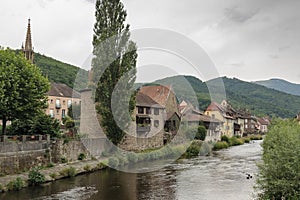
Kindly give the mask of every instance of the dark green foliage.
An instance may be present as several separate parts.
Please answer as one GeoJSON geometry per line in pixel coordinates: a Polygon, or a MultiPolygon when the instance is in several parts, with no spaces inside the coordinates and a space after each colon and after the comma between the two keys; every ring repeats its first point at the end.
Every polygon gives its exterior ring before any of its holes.
{"type": "Polygon", "coordinates": [[[258,166],[260,171],[258,181],[257,181],[259,190],[263,193],[259,194],[260,199],[300,199],[300,156],[300,126],[297,121],[288,120],[282,121],[277,119],[272,125],[267,134],[262,145],[263,149],[263,163],[258,166]]]}
{"type": "Polygon", "coordinates": [[[34,58],[34,62],[41,70],[43,74],[43,75],[48,77],[49,81],[57,83],[62,83],[67,85],[72,88],[73,88],[74,84],[74,82],[77,78],[76,85],[76,89],[82,89],[86,88],[87,84],[87,71],[81,69],[72,65],[64,63],[54,59],[38,53],[35,53],[34,58]]]}
{"type": "Polygon", "coordinates": [[[84,153],[80,153],[78,156],[78,160],[82,160],[86,159],[86,155],[84,153]]]}
{"type": "Polygon", "coordinates": [[[190,158],[193,157],[198,156],[201,150],[202,143],[199,141],[193,141],[189,147],[186,151],[185,156],[186,158],[190,158]]]}
{"type": "Polygon", "coordinates": [[[16,179],[9,182],[6,187],[7,187],[7,190],[12,191],[16,191],[21,190],[24,186],[24,181],[19,177],[16,178],[16,179]]]}
{"type": "Polygon", "coordinates": [[[131,102],[129,102],[130,96],[130,91],[136,79],[136,62],[137,56],[135,43],[130,40],[129,25],[125,25],[125,22],[127,14],[121,1],[119,0],[96,0],[96,22],[94,26],[94,31],[93,44],[94,48],[93,53],[95,57],[92,62],[92,67],[93,75],[92,80],[96,87],[95,100],[97,103],[97,110],[101,117],[101,124],[104,129],[107,136],[114,144],[118,144],[122,139],[125,134],[115,121],[113,115],[111,105],[115,105],[116,109],[115,112],[120,121],[122,127],[126,128],[131,120],[130,112],[121,110],[129,104],[131,109],[135,107],[134,98],[131,98],[131,102]],[[112,99],[113,93],[117,95],[116,99],[112,99]],[[121,87],[116,88],[117,84],[121,87]]]}
{"type": "Polygon", "coordinates": [[[68,167],[70,168],[66,168],[62,170],[58,173],[61,173],[59,174],[65,177],[75,177],[77,173],[75,168],[73,167],[68,167]]]}
{"type": "Polygon", "coordinates": [[[229,145],[231,146],[235,146],[244,144],[244,140],[241,138],[233,137],[229,139],[229,145]]]}
{"type": "Polygon", "coordinates": [[[29,185],[39,185],[44,183],[45,181],[45,176],[40,172],[38,167],[34,167],[33,169],[32,167],[32,171],[31,169],[28,175],[28,179],[29,185]]]}
{"type": "Polygon", "coordinates": [[[207,131],[205,127],[203,126],[199,126],[198,128],[197,135],[196,133],[195,139],[204,141],[206,137],[206,133],[207,131]]]}
{"type": "Polygon", "coordinates": [[[6,130],[6,122],[16,120],[18,119],[23,120],[29,119],[41,112],[47,107],[47,99],[46,94],[49,89],[49,84],[48,80],[44,77],[42,75],[39,68],[34,65],[30,64],[21,54],[18,54],[8,49],[6,50],[0,50],[0,118],[3,122],[2,133],[4,134],[6,130]]]}
{"type": "Polygon", "coordinates": [[[60,129],[59,122],[42,112],[40,112],[35,116],[31,119],[25,119],[21,120],[18,119],[13,121],[11,125],[8,129],[8,134],[13,135],[44,135],[48,134],[52,137],[57,137],[59,133],[60,129]]]}
{"type": "Polygon", "coordinates": [[[224,142],[230,143],[229,138],[227,135],[223,135],[221,138],[221,141],[226,141],[224,142]]]}
{"type": "Polygon", "coordinates": [[[228,142],[223,141],[215,143],[214,147],[213,148],[214,150],[218,150],[226,148],[230,147],[229,146],[229,144],[227,143],[228,142]]]}

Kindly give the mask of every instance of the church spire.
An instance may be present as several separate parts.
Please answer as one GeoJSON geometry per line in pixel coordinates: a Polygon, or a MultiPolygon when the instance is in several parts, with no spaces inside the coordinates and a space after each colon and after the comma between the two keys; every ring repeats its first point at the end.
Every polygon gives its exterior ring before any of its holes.
{"type": "Polygon", "coordinates": [[[30,19],[28,19],[27,35],[26,36],[25,47],[22,46],[22,49],[26,59],[30,61],[32,63],[33,63],[34,55],[32,44],[31,33],[31,28],[30,19]]]}

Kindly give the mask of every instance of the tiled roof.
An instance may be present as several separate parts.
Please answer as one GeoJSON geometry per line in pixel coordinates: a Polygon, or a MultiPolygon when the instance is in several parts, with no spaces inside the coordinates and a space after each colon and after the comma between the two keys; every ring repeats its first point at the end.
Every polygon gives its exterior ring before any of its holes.
{"type": "Polygon", "coordinates": [[[171,90],[170,91],[170,86],[164,86],[161,85],[157,86],[144,86],[140,88],[140,92],[146,94],[156,102],[162,106],[165,107],[171,90]]]}
{"type": "Polygon", "coordinates": [[[199,114],[190,113],[186,114],[183,118],[184,119],[188,121],[188,122],[199,121],[207,122],[218,123],[223,123],[220,120],[211,118],[212,117],[203,114],[199,114]]]}
{"type": "Polygon", "coordinates": [[[257,119],[260,124],[263,125],[269,125],[269,121],[264,119],[265,118],[259,118],[257,119]]]}
{"type": "Polygon", "coordinates": [[[79,93],[68,86],[64,84],[55,83],[51,83],[51,87],[49,92],[48,93],[49,96],[63,97],[74,98],[80,98],[80,94],[79,93]]]}
{"type": "Polygon", "coordinates": [[[146,106],[152,107],[163,108],[162,106],[157,103],[157,102],[152,99],[147,95],[141,92],[138,92],[136,98],[136,105],[139,106],[143,106],[148,107],[146,106]]]}
{"type": "Polygon", "coordinates": [[[238,114],[231,108],[226,108],[223,106],[215,102],[212,102],[208,107],[206,110],[207,111],[220,111],[218,112],[222,113],[223,117],[227,118],[228,119],[236,119],[234,115],[238,114]]]}

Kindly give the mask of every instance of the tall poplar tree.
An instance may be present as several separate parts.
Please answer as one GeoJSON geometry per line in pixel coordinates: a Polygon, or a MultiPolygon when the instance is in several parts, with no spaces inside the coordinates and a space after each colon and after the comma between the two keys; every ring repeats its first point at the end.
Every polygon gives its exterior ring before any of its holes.
{"type": "MultiPolygon", "coordinates": [[[[117,103],[116,100],[112,100],[113,92],[117,92],[119,97],[118,101],[122,101],[127,102],[125,98],[128,94],[136,79],[136,58],[137,60],[136,46],[134,42],[130,40],[129,25],[125,23],[127,14],[123,4],[120,0],[96,0],[96,22],[94,26],[94,31],[93,44],[94,48],[93,53],[95,57],[92,62],[92,82],[96,85],[95,99],[97,106],[97,111],[100,115],[101,124],[107,136],[114,144],[118,144],[122,139],[125,134],[123,130],[119,127],[114,119],[113,112],[111,105],[117,103]],[[121,80],[122,89],[115,90],[116,85],[120,83],[121,80]]],[[[128,124],[128,116],[120,109],[117,113],[120,121],[128,124]]],[[[130,103],[132,109],[133,101],[132,99],[130,103]]]]}

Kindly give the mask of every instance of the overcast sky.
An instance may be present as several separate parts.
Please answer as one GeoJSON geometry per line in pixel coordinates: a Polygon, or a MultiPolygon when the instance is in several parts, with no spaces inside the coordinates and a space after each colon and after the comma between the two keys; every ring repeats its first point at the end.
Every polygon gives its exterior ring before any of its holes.
{"type": "MultiPolygon", "coordinates": [[[[189,0],[185,1],[169,0],[125,0],[124,4],[128,14],[128,22],[132,29],[149,28],[163,28],[178,32],[193,40],[206,51],[209,57],[215,64],[220,76],[236,77],[243,80],[250,81],[274,78],[282,78],[292,82],[300,83],[300,11],[300,0],[189,0]]],[[[94,0],[1,0],[0,5],[0,46],[19,48],[25,39],[28,17],[32,19],[32,28],[33,44],[36,51],[55,58],[59,60],[82,67],[85,61],[92,51],[92,41],[94,18],[94,0]]],[[[179,67],[185,68],[184,63],[172,58],[168,67],[174,66],[175,71],[179,67]]],[[[150,65],[144,61],[140,55],[139,65],[150,65]]],[[[160,72],[161,77],[171,73],[160,72]]],[[[159,68],[157,66],[152,69],[157,73],[159,68]]],[[[190,73],[187,69],[186,74],[190,73]]],[[[160,56],[165,58],[169,56],[160,56]]]]}

